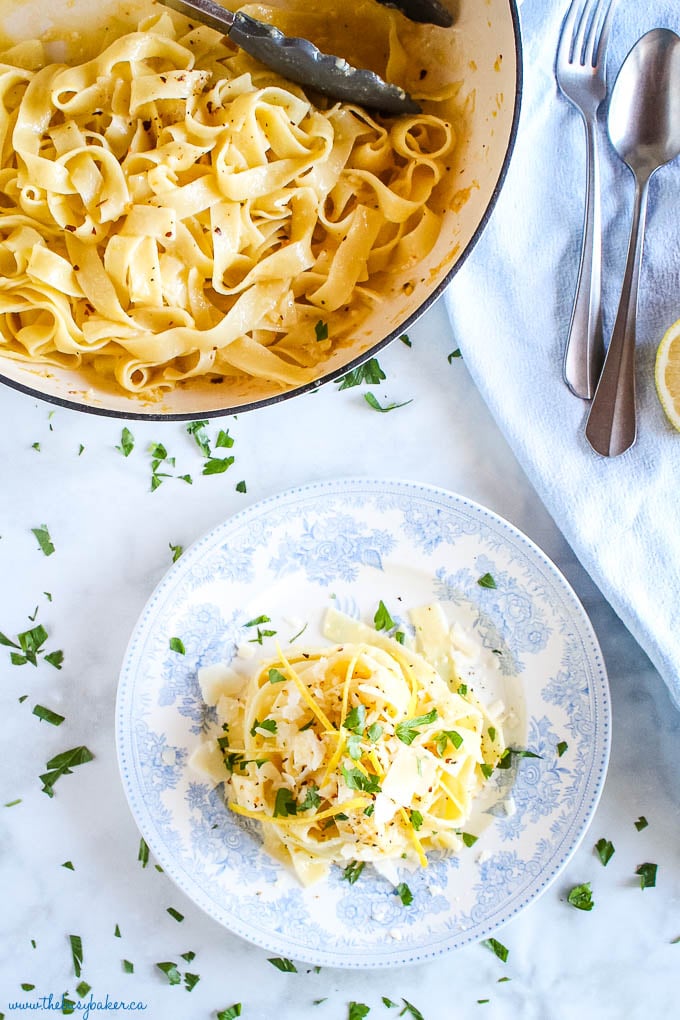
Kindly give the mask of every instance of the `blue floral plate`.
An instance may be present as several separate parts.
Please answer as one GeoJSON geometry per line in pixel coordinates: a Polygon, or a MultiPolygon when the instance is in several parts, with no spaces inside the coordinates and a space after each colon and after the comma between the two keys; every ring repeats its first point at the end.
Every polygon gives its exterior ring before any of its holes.
{"type": "Polygon", "coordinates": [[[593,630],[577,598],[555,566],[520,532],[490,511],[454,494],[421,484],[361,479],[323,482],[296,489],[249,507],[198,541],[173,566],[152,595],[131,638],[120,678],[117,708],[117,743],[123,784],[140,830],[164,870],[196,903],[227,928],[274,953],[319,965],[354,967],[394,966],[420,961],[489,936],[545,890],[575,851],[594,813],[604,781],[610,742],[610,705],[605,669],[593,630]],[[323,612],[330,604],[370,622],[381,598],[396,619],[413,607],[435,601],[471,635],[482,665],[480,697],[504,703],[511,744],[537,757],[515,757],[513,768],[493,773],[491,793],[466,828],[480,838],[458,856],[433,858],[426,869],[402,873],[414,900],[406,907],[390,882],[366,869],[355,884],[347,883],[338,868],[328,881],[303,889],[292,874],[262,851],[257,824],[237,817],[225,807],[222,788],[212,789],[187,763],[212,717],[203,704],[197,678],[199,667],[246,654],[267,654],[267,641],[286,643],[306,626],[303,642],[320,642],[323,612]],[[180,638],[186,654],[171,650],[171,638],[180,638]],[[247,625],[258,616],[270,617],[259,629],[247,625]]]}

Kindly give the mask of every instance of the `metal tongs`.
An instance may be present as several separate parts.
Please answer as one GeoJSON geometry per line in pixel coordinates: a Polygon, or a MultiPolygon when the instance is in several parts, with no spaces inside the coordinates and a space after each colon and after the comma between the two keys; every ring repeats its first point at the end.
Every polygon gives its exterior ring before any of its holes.
{"type": "MultiPolygon", "coordinates": [[[[229,11],[213,0],[160,0],[166,5],[219,31],[263,64],[291,81],[308,86],[329,97],[376,109],[385,114],[419,113],[421,107],[402,88],[386,82],[372,71],[353,67],[343,58],[323,53],[308,40],[286,36],[275,27],[238,12],[229,11]]],[[[377,0],[382,3],[400,10],[411,20],[449,27],[453,22],[453,16],[436,0],[377,0]]]]}

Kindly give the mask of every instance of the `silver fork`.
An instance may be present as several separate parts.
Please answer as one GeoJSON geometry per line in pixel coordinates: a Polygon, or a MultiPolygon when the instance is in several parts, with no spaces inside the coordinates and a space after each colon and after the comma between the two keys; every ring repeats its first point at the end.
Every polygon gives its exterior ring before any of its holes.
{"type": "Polygon", "coordinates": [[[555,68],[556,80],[561,90],[582,115],[586,138],[586,193],[582,248],[575,296],[565,353],[563,372],[565,381],[575,395],[588,399],[593,397],[604,359],[601,295],[602,260],[600,190],[598,150],[597,112],[606,95],[605,54],[615,5],[613,0],[572,0],[561,30],[555,68]]]}

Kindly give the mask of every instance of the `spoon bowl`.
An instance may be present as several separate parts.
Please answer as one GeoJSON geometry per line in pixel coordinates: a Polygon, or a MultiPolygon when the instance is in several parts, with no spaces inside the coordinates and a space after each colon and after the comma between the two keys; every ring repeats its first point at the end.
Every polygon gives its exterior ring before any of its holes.
{"type": "Polygon", "coordinates": [[[608,116],[609,136],[616,151],[635,176],[635,200],[626,265],[618,310],[606,358],[586,426],[586,438],[594,450],[604,456],[617,456],[632,446],[637,435],[634,360],[637,300],[650,177],[662,166],[680,154],[680,37],[671,30],[660,28],[648,32],[635,44],[621,67],[613,89],[608,116]]]}

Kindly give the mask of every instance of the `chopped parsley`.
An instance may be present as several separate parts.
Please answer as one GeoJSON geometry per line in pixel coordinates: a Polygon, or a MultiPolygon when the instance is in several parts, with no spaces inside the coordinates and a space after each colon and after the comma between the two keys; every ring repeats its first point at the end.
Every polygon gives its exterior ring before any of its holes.
{"type": "Polygon", "coordinates": [[[173,907],[167,907],[167,913],[172,917],[179,923],[183,922],[185,916],[183,915],[173,907]]]}
{"type": "Polygon", "coordinates": [[[376,385],[387,378],[376,358],[371,358],[363,364],[354,369],[339,379],[340,384],[339,389],[342,390],[354,387],[363,383],[371,385],[376,385]]]}
{"type": "Polygon", "coordinates": [[[37,704],[33,709],[33,714],[42,721],[45,721],[55,726],[59,726],[64,721],[65,717],[41,705],[37,704]]]}
{"type": "Polygon", "coordinates": [[[315,326],[315,333],[317,342],[322,342],[328,339],[329,333],[328,327],[327,323],[323,322],[322,320],[318,320],[315,326]]]}
{"type": "Polygon", "coordinates": [[[318,788],[313,782],[306,790],[304,798],[298,803],[298,811],[305,811],[319,807],[321,803],[321,799],[319,795],[318,788]]]}
{"type": "Polygon", "coordinates": [[[64,862],[63,861],[62,867],[68,870],[74,871],[75,869],[73,863],[69,860],[64,862]]]}
{"type": "Polygon", "coordinates": [[[382,406],[372,392],[368,392],[364,394],[364,398],[367,404],[373,409],[382,413],[386,413],[410,404],[412,399],[400,403],[392,402],[382,406]]]}
{"type": "Polygon", "coordinates": [[[176,963],[169,961],[156,963],[156,967],[163,973],[164,973],[170,985],[176,985],[181,984],[182,979],[176,963]]]}
{"type": "MultiPolygon", "coordinates": [[[[38,625],[28,630],[18,633],[16,643],[0,631],[0,644],[15,650],[10,653],[10,658],[13,665],[23,665],[27,663],[37,666],[38,662],[38,656],[44,653],[43,646],[48,638],[48,633],[42,625],[38,625]]],[[[57,651],[44,655],[45,660],[59,670],[63,662],[63,652],[57,651]]]]}
{"type": "Polygon", "coordinates": [[[354,884],[358,879],[362,873],[365,867],[365,862],[351,861],[344,869],[341,877],[350,884],[354,884]]]}
{"type": "Polygon", "coordinates": [[[415,809],[411,809],[410,814],[410,821],[412,826],[415,831],[419,831],[422,826],[423,822],[423,815],[419,811],[415,809]]]}
{"type": "Polygon", "coordinates": [[[297,804],[291,791],[285,787],[281,787],[276,793],[274,811],[273,817],[285,817],[297,814],[297,804]]]}
{"type": "Polygon", "coordinates": [[[168,543],[170,551],[172,552],[172,562],[175,563],[180,558],[184,551],[182,545],[173,545],[172,543],[168,543]]]}
{"type": "Polygon", "coordinates": [[[646,828],[649,824],[647,820],[644,816],[640,816],[636,822],[634,823],[637,831],[641,831],[646,828]]]}
{"type": "Polygon", "coordinates": [[[374,616],[374,626],[377,631],[385,630],[388,631],[394,628],[396,624],[392,618],[383,601],[380,599],[378,607],[374,616]]]}
{"type": "Polygon", "coordinates": [[[493,773],[494,769],[493,766],[487,763],[483,763],[480,765],[480,769],[485,778],[489,779],[493,773]]]}
{"type": "Polygon", "coordinates": [[[205,434],[204,430],[210,424],[208,420],[202,420],[189,423],[186,427],[187,433],[194,438],[197,445],[205,457],[209,458],[211,454],[210,444],[208,438],[205,434]]]}
{"type": "Polygon", "coordinates": [[[404,345],[408,347],[412,347],[412,343],[408,335],[406,334],[402,334],[399,338],[399,339],[404,345]]]}
{"type": "Polygon", "coordinates": [[[381,1000],[383,1004],[387,1008],[396,1008],[399,1004],[388,997],[382,996],[381,1000]]]}
{"type": "Polygon", "coordinates": [[[525,749],[517,749],[508,747],[504,751],[499,760],[496,767],[501,770],[505,770],[510,769],[514,758],[527,758],[542,759],[542,755],[536,753],[525,749]]]}
{"type": "Polygon", "coordinates": [[[366,734],[368,738],[371,742],[377,742],[382,734],[383,730],[382,724],[374,723],[367,729],[366,734]]]}
{"type": "Polygon", "coordinates": [[[363,1020],[370,1013],[370,1007],[362,1003],[353,1001],[349,1003],[348,1020],[363,1020]]]}
{"type": "Polygon", "coordinates": [[[561,741],[557,743],[556,748],[557,756],[561,758],[568,749],[568,743],[565,741],[561,741]]]}
{"type": "Polygon", "coordinates": [[[447,356],[447,360],[450,365],[454,359],[462,358],[462,354],[460,349],[456,349],[447,356]]]}
{"type": "Polygon", "coordinates": [[[363,731],[365,720],[366,710],[364,704],[360,704],[351,709],[348,713],[342,726],[351,732],[357,735],[361,735],[363,731]]]}
{"type": "Polygon", "coordinates": [[[85,981],[81,981],[76,987],[76,992],[80,998],[84,998],[91,990],[91,986],[85,981]]]}
{"type": "Polygon", "coordinates": [[[77,935],[69,935],[69,939],[75,976],[80,978],[83,961],[83,950],[81,937],[77,935]]]}
{"type": "Polygon", "coordinates": [[[287,958],[268,958],[268,962],[272,964],[277,969],[282,972],[289,973],[297,973],[297,968],[291,960],[287,958]]]}
{"type": "Polygon", "coordinates": [[[122,964],[123,972],[127,974],[134,974],[134,964],[126,959],[122,959],[122,964]]]}
{"type": "Polygon", "coordinates": [[[188,963],[192,963],[196,956],[196,953],[192,951],[188,951],[185,953],[181,954],[182,958],[188,963]]]}
{"type": "Polygon", "coordinates": [[[270,668],[268,672],[268,678],[270,683],[273,684],[284,682],[288,679],[286,677],[282,672],[276,668],[270,668]]]}
{"type": "Polygon", "coordinates": [[[147,867],[149,860],[149,848],[143,837],[140,840],[137,859],[141,864],[143,868],[147,867]]]}
{"type": "Polygon", "coordinates": [[[409,719],[397,724],[395,728],[395,734],[399,740],[408,745],[411,745],[418,734],[418,727],[426,725],[436,720],[438,716],[436,707],[426,714],[409,719]]]}
{"type": "Polygon", "coordinates": [[[471,847],[477,842],[479,837],[470,833],[463,832],[460,833],[462,841],[467,848],[471,847]]]}
{"type": "Polygon", "coordinates": [[[495,938],[488,938],[490,939],[483,940],[481,944],[490,950],[503,962],[507,962],[509,954],[509,949],[503,944],[495,938]]]}
{"type": "Polygon", "coordinates": [[[398,1016],[410,1015],[415,1020],[424,1020],[422,1013],[411,1003],[407,1000],[402,998],[402,1002],[404,1003],[404,1007],[398,1016]]]}
{"type": "Polygon", "coordinates": [[[42,791],[50,797],[54,797],[53,788],[58,779],[64,775],[71,774],[73,768],[93,760],[94,756],[87,747],[81,745],[61,753],[49,760],[46,765],[47,771],[39,776],[43,784],[42,791]]]}
{"type": "Polygon", "coordinates": [[[640,885],[641,889],[656,887],[656,882],[658,866],[654,863],[645,863],[638,866],[635,873],[640,879],[640,885]]]}
{"type": "Polygon", "coordinates": [[[363,754],[362,741],[362,736],[355,734],[351,734],[347,741],[347,748],[349,756],[354,760],[360,760],[363,754]]]}
{"type": "Polygon", "coordinates": [[[348,770],[343,764],[340,769],[348,789],[354,789],[369,793],[379,793],[381,789],[377,775],[366,775],[361,770],[355,767],[348,770]]]}
{"type": "Polygon", "coordinates": [[[453,745],[455,749],[459,749],[463,743],[463,737],[456,731],[441,731],[435,738],[435,745],[440,756],[443,757],[449,742],[453,745]]]}
{"type": "Polygon", "coordinates": [[[600,838],[595,845],[595,849],[603,866],[607,865],[611,859],[615,851],[613,843],[609,840],[602,838],[600,838]]]}
{"type": "Polygon", "coordinates": [[[230,435],[228,430],[221,430],[218,433],[215,443],[216,448],[230,448],[234,446],[235,440],[230,435]]]}
{"type": "Polygon", "coordinates": [[[235,487],[236,491],[243,494],[247,492],[247,489],[245,480],[242,480],[237,483],[235,487]]]}
{"type": "Polygon", "coordinates": [[[477,579],[477,583],[479,586],[488,589],[496,589],[497,585],[493,575],[487,572],[477,579]]]}
{"type": "Polygon", "coordinates": [[[569,903],[576,908],[585,911],[591,911],[595,905],[592,896],[591,883],[587,882],[573,887],[569,892],[567,898],[569,903]]]}
{"type": "Polygon", "coordinates": [[[194,973],[186,972],[184,976],[184,981],[185,987],[187,991],[191,992],[200,980],[200,976],[194,973]]]}
{"type": "Polygon", "coordinates": [[[123,456],[127,458],[134,448],[134,437],[130,430],[126,427],[124,427],[121,434],[121,441],[119,446],[115,447],[123,456]]]}
{"type": "Polygon", "coordinates": [[[413,894],[407,883],[401,881],[395,888],[395,894],[398,895],[403,905],[408,907],[413,901],[413,894]]]}
{"type": "Polygon", "coordinates": [[[264,730],[268,735],[275,735],[277,732],[277,723],[275,719],[271,718],[268,718],[261,721],[256,719],[250,731],[250,735],[254,737],[258,731],[264,730]]]}
{"type": "Polygon", "coordinates": [[[224,458],[212,457],[206,460],[203,466],[202,474],[205,476],[225,473],[224,472],[234,463],[235,459],[232,455],[224,458]]]}
{"type": "Polygon", "coordinates": [[[185,647],[181,639],[177,637],[171,637],[169,641],[169,647],[172,651],[185,656],[186,652],[185,647]]]}
{"type": "Polygon", "coordinates": [[[114,932],[114,936],[119,938],[121,937],[121,933],[120,928],[118,924],[116,924],[115,927],[114,932]]]}
{"type": "Polygon", "coordinates": [[[241,1012],[242,1008],[241,1003],[237,1003],[217,1013],[216,1020],[236,1020],[236,1018],[241,1016],[241,1012]]]}
{"type": "Polygon", "coordinates": [[[31,529],[38,542],[40,548],[45,555],[46,556],[50,556],[55,552],[55,548],[50,536],[48,526],[44,524],[39,527],[31,529]]]}

